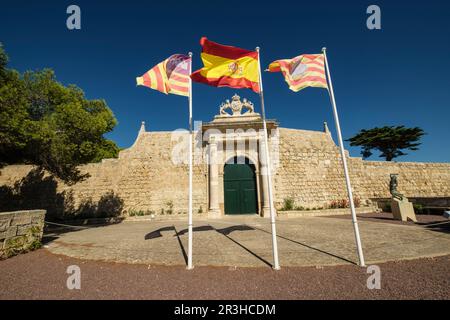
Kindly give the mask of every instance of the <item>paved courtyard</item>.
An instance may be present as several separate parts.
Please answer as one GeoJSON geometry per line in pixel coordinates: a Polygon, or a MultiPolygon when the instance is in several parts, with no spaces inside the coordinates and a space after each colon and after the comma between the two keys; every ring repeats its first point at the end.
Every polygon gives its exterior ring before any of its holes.
{"type": "MultiPolygon", "coordinates": [[[[125,222],[113,225],[87,228],[81,230],[50,234],[45,239],[46,247],[50,252],[74,258],[138,264],[185,266],[187,257],[187,237],[186,220],[172,220],[162,221],[125,222]]],[[[254,216],[240,216],[216,220],[196,220],[194,226],[194,265],[199,266],[258,267],[270,267],[272,263],[271,238],[269,220],[254,216]]],[[[324,266],[357,263],[357,259],[351,220],[326,217],[305,217],[303,218],[279,218],[277,223],[279,254],[281,266],[324,266]]],[[[445,228],[431,228],[413,225],[401,225],[363,220],[359,222],[364,251],[367,264],[425,257],[441,256],[450,254],[450,235],[445,228]]]]}

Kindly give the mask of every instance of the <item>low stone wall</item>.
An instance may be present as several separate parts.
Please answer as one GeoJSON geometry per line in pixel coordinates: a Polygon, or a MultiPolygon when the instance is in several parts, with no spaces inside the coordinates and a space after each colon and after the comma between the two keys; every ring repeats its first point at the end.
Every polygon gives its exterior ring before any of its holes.
{"type": "MultiPolygon", "coordinates": [[[[307,217],[326,216],[343,215],[347,215],[351,214],[350,208],[337,208],[333,209],[309,210],[300,210],[282,211],[278,211],[279,217],[286,217],[290,218],[299,217],[307,217]]],[[[379,209],[373,206],[369,206],[365,207],[361,207],[355,208],[356,213],[359,214],[368,213],[372,213],[380,211],[379,209]]]]}
{"type": "Polygon", "coordinates": [[[25,211],[6,212],[0,213],[0,259],[4,259],[20,253],[35,249],[40,247],[43,233],[46,210],[29,210],[25,211]]]}

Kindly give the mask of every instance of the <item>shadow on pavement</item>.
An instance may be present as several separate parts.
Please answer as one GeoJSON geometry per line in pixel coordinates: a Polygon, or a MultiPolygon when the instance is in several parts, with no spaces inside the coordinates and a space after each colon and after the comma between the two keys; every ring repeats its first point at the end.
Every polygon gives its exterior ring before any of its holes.
{"type": "MultiPolygon", "coordinates": [[[[193,227],[193,232],[216,231],[226,236],[235,231],[247,231],[256,230],[253,228],[245,225],[241,225],[233,226],[221,229],[217,229],[209,225],[207,226],[193,227]]],[[[175,230],[175,226],[166,227],[160,228],[145,235],[145,240],[149,240],[157,238],[162,237],[161,232],[167,231],[171,231],[175,230]]],[[[177,232],[176,236],[180,236],[189,232],[187,228],[177,232]]]]}
{"type": "MultiPolygon", "coordinates": [[[[214,231],[218,232],[237,245],[268,266],[272,267],[272,264],[252,251],[248,248],[234,239],[229,236],[232,232],[237,231],[251,231],[256,229],[246,225],[239,225],[227,227],[225,228],[217,229],[210,225],[205,226],[193,227],[193,232],[214,231]]],[[[183,245],[181,241],[180,236],[188,233],[188,228],[184,229],[178,232],[174,226],[166,227],[160,228],[145,235],[145,240],[149,240],[162,237],[161,232],[168,231],[174,231],[175,235],[173,235],[177,237],[185,262],[187,266],[187,255],[183,245]]]]}
{"type": "MultiPolygon", "coordinates": [[[[345,258],[326,251],[313,247],[304,243],[300,242],[296,240],[290,239],[281,235],[277,234],[277,237],[291,242],[295,243],[312,250],[325,254],[338,259],[352,264],[356,265],[358,264],[353,261],[349,260],[345,258]]],[[[265,230],[258,228],[254,228],[256,229],[263,232],[270,234],[272,233],[265,230]]]]}
{"type": "Polygon", "coordinates": [[[175,233],[181,250],[183,255],[183,257],[185,261],[186,267],[188,264],[188,257],[183,245],[179,236],[179,234],[176,229],[174,225],[173,228],[173,229],[175,233]]]}
{"type": "MultiPolygon", "coordinates": [[[[81,225],[82,219],[79,225],[64,224],[63,222],[59,223],[47,222],[46,220],[45,224],[43,236],[41,242],[44,245],[48,244],[58,239],[63,234],[73,232],[81,231],[86,229],[90,229],[104,227],[109,226],[115,224],[119,224],[122,220],[118,219],[118,220],[114,222],[93,224],[89,225],[81,225]]],[[[75,221],[70,221],[67,223],[78,223],[75,221]]]]}
{"type": "Polygon", "coordinates": [[[429,230],[441,232],[446,233],[450,233],[450,222],[440,222],[442,223],[438,223],[429,225],[424,225],[425,228],[429,230]]]}

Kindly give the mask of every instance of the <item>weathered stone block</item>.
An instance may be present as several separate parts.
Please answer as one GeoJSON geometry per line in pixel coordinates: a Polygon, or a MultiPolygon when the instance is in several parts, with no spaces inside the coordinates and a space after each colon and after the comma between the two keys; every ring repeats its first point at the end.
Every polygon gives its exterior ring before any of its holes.
{"type": "Polygon", "coordinates": [[[18,236],[30,234],[32,231],[32,225],[20,225],[22,226],[17,226],[17,231],[16,235],[18,236]]]}
{"type": "Polygon", "coordinates": [[[5,230],[9,227],[10,223],[10,219],[1,219],[0,222],[0,232],[7,231],[5,230]]]}
{"type": "Polygon", "coordinates": [[[31,218],[31,222],[32,224],[36,224],[39,225],[44,223],[44,217],[43,215],[41,216],[36,216],[31,218]]]}
{"type": "Polygon", "coordinates": [[[10,226],[8,229],[2,232],[0,232],[0,239],[7,239],[16,236],[17,231],[17,227],[15,226],[10,226]]]}
{"type": "Polygon", "coordinates": [[[15,215],[11,222],[11,226],[21,225],[30,224],[31,222],[31,216],[24,214],[19,213],[15,215]]]}
{"type": "Polygon", "coordinates": [[[45,210],[33,210],[35,211],[30,211],[29,216],[32,218],[30,219],[37,218],[44,218],[45,214],[45,210]]]}

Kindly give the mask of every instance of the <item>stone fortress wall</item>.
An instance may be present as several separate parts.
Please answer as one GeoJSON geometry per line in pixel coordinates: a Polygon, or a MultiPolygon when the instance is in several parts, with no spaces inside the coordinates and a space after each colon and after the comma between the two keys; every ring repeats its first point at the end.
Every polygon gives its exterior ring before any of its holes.
{"type": "MultiPolygon", "coordinates": [[[[156,214],[174,214],[187,213],[188,189],[188,165],[184,164],[178,165],[173,164],[171,157],[172,150],[177,141],[172,141],[172,132],[145,132],[141,130],[134,145],[126,150],[121,151],[118,159],[105,159],[100,163],[94,163],[85,165],[80,168],[82,174],[88,173],[91,177],[72,186],[68,186],[58,180],[56,193],[72,197],[73,204],[71,205],[75,210],[86,201],[98,202],[102,196],[112,192],[124,201],[124,213],[142,211],[147,212],[151,211],[156,214]]],[[[207,211],[207,165],[194,165],[193,185],[193,204],[194,212],[207,211]]],[[[0,185],[12,186],[26,176],[34,168],[29,165],[12,165],[4,168],[0,171],[0,185]]]]}
{"type": "MultiPolygon", "coordinates": [[[[332,201],[346,198],[347,194],[339,148],[333,141],[329,132],[310,131],[280,128],[280,166],[275,175],[275,196],[279,207],[284,199],[289,198],[294,199],[297,206],[302,206],[306,208],[323,207],[332,201]]],[[[391,173],[397,173],[399,181],[398,190],[409,198],[420,198],[437,197],[446,198],[450,197],[450,163],[426,163],[404,162],[369,161],[358,158],[349,157],[347,153],[350,176],[355,198],[357,197],[364,203],[370,200],[390,198],[389,183],[391,173]]]]}
{"type": "MultiPolygon", "coordinates": [[[[72,186],[57,182],[57,193],[66,195],[70,194],[73,198],[73,205],[75,209],[86,200],[98,201],[102,196],[112,191],[124,201],[125,214],[131,211],[151,211],[156,214],[173,214],[186,213],[188,198],[188,164],[177,165],[172,162],[173,147],[179,142],[172,138],[172,132],[148,132],[142,127],[135,144],[126,150],[121,151],[118,159],[105,159],[100,163],[84,165],[81,170],[90,174],[88,179],[72,186]]],[[[284,199],[291,198],[295,201],[295,205],[307,208],[324,207],[332,201],[346,198],[346,190],[339,150],[328,131],[324,132],[279,128],[279,165],[274,175],[274,187],[276,207],[280,208],[284,199]]],[[[389,173],[399,173],[399,185],[398,190],[408,197],[450,197],[450,163],[417,163],[369,161],[349,157],[349,168],[355,196],[361,199],[363,203],[370,199],[389,198],[389,173]]],[[[194,164],[193,205],[195,214],[208,212],[208,166],[204,160],[194,164]]],[[[24,165],[11,165],[0,170],[0,186],[11,186],[29,173],[32,167],[24,165]]],[[[202,152],[201,157],[205,157],[206,152],[202,152]]],[[[42,209],[36,207],[27,209],[42,209]]]]}

